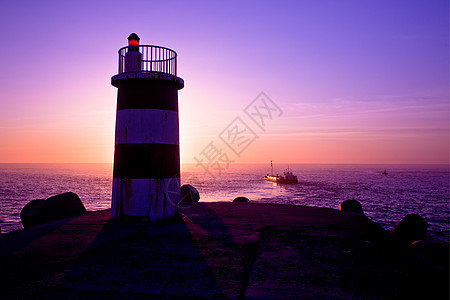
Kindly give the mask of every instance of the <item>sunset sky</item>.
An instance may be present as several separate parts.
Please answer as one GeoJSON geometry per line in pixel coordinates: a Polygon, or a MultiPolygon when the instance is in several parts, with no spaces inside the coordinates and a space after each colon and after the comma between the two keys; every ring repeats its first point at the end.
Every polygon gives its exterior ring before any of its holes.
{"type": "Polygon", "coordinates": [[[364,1],[360,0],[324,1],[92,1],[3,1],[0,10],[0,162],[112,162],[114,147],[115,108],[117,89],[110,84],[111,77],[117,73],[118,49],[126,45],[128,35],[134,31],[141,37],[141,44],[161,45],[178,52],[178,75],[185,80],[185,88],[179,92],[180,144],[182,162],[193,162],[211,142],[235,162],[342,163],[449,163],[449,5],[447,0],[364,1]],[[219,136],[237,118],[254,132],[255,139],[237,156],[219,136]],[[245,109],[262,91],[279,109],[261,128],[245,113],[245,109]]]}

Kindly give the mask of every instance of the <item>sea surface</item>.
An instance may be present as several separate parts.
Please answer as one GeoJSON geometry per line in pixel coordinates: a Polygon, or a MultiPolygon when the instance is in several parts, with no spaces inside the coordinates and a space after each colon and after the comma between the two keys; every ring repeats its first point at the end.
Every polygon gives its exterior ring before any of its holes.
{"type": "MultiPolygon", "coordinates": [[[[296,164],[288,166],[298,177],[299,183],[295,185],[281,185],[264,181],[263,176],[271,172],[269,164],[230,164],[226,170],[206,172],[201,166],[185,163],[182,167],[182,184],[190,183],[200,191],[200,201],[232,201],[235,197],[244,196],[255,202],[277,203],[323,207],[339,209],[340,204],[346,199],[355,199],[360,202],[366,215],[387,230],[392,230],[395,226],[406,214],[413,213],[419,214],[427,220],[429,225],[428,238],[449,241],[450,229],[450,181],[448,165],[350,165],[296,164]],[[383,170],[387,171],[389,175],[382,175],[383,170]]],[[[23,228],[20,219],[20,212],[24,205],[35,199],[44,199],[57,194],[70,191],[78,194],[88,211],[110,208],[112,177],[112,164],[0,164],[0,226],[3,233],[23,228]]],[[[274,173],[281,173],[288,165],[274,166],[274,173]]]]}

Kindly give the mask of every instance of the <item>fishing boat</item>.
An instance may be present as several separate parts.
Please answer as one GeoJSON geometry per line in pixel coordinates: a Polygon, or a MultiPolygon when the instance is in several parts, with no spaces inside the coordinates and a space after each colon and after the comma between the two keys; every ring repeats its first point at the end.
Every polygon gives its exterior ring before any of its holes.
{"type": "Polygon", "coordinates": [[[293,174],[293,173],[289,168],[289,167],[285,170],[283,175],[273,175],[273,165],[271,160],[271,175],[267,174],[264,178],[265,180],[282,184],[294,184],[298,183],[298,181],[297,176],[293,174]]]}
{"type": "Polygon", "coordinates": [[[382,173],[382,175],[388,175],[388,173],[385,169],[382,173]]]}

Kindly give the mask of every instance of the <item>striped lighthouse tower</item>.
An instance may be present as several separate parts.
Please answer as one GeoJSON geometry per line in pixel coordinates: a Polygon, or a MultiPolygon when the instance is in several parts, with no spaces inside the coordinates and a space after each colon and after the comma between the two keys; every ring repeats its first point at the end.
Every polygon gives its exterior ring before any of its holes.
{"type": "Polygon", "coordinates": [[[118,88],[116,123],[111,218],[118,220],[134,220],[151,221],[169,218],[178,213],[177,206],[180,199],[180,171],[179,138],[178,103],[178,90],[184,88],[184,81],[176,76],[177,60],[177,55],[175,51],[164,47],[145,45],[139,45],[139,37],[133,33],[128,37],[128,46],[119,49],[119,73],[112,77],[112,85],[118,88]]]}

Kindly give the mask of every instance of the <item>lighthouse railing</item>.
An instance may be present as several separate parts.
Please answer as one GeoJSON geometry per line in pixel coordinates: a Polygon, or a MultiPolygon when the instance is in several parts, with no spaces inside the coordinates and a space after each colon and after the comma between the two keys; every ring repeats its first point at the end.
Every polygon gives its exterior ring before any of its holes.
{"type": "Polygon", "coordinates": [[[134,46],[129,46],[119,49],[119,74],[125,72],[125,67],[126,53],[132,51],[141,53],[141,66],[139,71],[144,72],[157,72],[164,73],[176,76],[177,74],[177,53],[171,49],[159,46],[147,45],[138,45],[134,46]]]}

